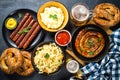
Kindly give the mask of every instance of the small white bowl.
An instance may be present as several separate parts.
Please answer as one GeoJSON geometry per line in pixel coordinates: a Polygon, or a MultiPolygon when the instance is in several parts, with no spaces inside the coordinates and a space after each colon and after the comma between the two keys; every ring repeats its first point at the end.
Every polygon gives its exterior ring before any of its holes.
{"type": "Polygon", "coordinates": [[[69,31],[65,30],[62,30],[58,31],[55,35],[55,41],[58,45],[63,46],[67,46],[71,41],[71,33],[69,31]]]}

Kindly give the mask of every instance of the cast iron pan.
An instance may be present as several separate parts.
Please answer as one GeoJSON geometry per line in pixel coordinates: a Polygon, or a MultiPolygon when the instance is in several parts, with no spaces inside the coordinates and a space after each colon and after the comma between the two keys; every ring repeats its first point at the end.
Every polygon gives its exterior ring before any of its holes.
{"type": "Polygon", "coordinates": [[[100,27],[96,25],[90,24],[88,25],[84,25],[86,26],[79,27],[73,32],[71,44],[72,48],[72,50],[77,57],[86,63],[91,62],[97,62],[101,60],[107,53],[109,46],[109,38],[106,32],[100,27]],[[87,58],[83,56],[78,53],[75,47],[75,40],[79,32],[83,29],[86,28],[87,28],[87,30],[97,31],[97,32],[101,33],[104,37],[105,41],[105,45],[103,50],[96,56],[92,58],[87,58]]]}
{"type": "Polygon", "coordinates": [[[58,68],[55,72],[48,74],[44,72],[45,73],[40,73],[38,74],[45,75],[53,75],[61,70],[61,69],[64,65],[65,64],[66,54],[65,56],[63,48],[58,45],[54,42],[53,41],[49,41],[47,42],[42,42],[37,45],[34,49],[32,53],[32,58],[31,56],[32,64],[33,66],[37,73],[38,71],[39,73],[39,69],[37,69],[35,64],[34,61],[35,53],[38,47],[40,47],[46,44],[54,43],[58,46],[59,46],[62,51],[64,57],[63,58],[63,62],[58,68]]]}

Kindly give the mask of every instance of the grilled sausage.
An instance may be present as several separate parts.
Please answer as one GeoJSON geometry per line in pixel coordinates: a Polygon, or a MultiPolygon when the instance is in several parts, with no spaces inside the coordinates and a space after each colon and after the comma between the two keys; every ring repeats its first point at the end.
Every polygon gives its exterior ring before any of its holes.
{"type": "Polygon", "coordinates": [[[100,32],[94,31],[90,30],[92,31],[90,31],[86,29],[82,29],[84,30],[80,31],[76,38],[75,43],[75,47],[78,53],[87,58],[92,58],[98,55],[103,49],[105,45],[105,41],[103,36],[100,32]]]}
{"type": "Polygon", "coordinates": [[[75,44],[76,50],[80,53],[81,53],[80,46],[80,40],[82,37],[86,32],[86,30],[84,29],[80,31],[77,36],[75,40],[75,44]]]}
{"type": "MultiPolygon", "coordinates": [[[[29,17],[22,27],[21,27],[19,31],[24,29],[24,28],[28,26],[28,25],[32,19],[32,16],[29,16],[29,17]]],[[[19,38],[20,34],[17,33],[13,38],[12,40],[15,41],[19,38]]]]}
{"type": "Polygon", "coordinates": [[[36,36],[40,30],[41,27],[38,25],[33,32],[24,45],[23,47],[25,50],[36,36]]]}
{"type": "Polygon", "coordinates": [[[30,14],[28,13],[26,13],[22,20],[20,22],[17,27],[10,35],[10,39],[14,39],[13,38],[19,30],[23,25],[28,18],[30,14]]]}
{"type": "Polygon", "coordinates": [[[36,22],[35,22],[29,32],[27,33],[18,46],[18,48],[22,48],[24,44],[28,39],[35,29],[37,27],[38,23],[36,22]]]}
{"type": "MultiPolygon", "coordinates": [[[[15,45],[19,45],[19,44],[22,40],[26,34],[21,34],[20,36],[15,43],[17,44],[15,45]]],[[[35,20],[33,19],[32,19],[28,26],[32,26],[34,24],[35,20]]]]}

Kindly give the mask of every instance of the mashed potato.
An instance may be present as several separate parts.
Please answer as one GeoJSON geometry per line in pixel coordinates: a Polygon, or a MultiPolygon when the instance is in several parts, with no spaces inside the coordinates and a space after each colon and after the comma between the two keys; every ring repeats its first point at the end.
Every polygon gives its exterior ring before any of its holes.
{"type": "Polygon", "coordinates": [[[63,57],[62,50],[59,48],[61,47],[59,47],[54,43],[49,43],[51,44],[46,44],[40,47],[38,47],[36,53],[35,52],[34,62],[36,66],[36,67],[39,71],[39,73],[44,73],[44,72],[48,74],[51,73],[55,72],[58,68],[63,62],[63,57]]]}
{"type": "Polygon", "coordinates": [[[56,7],[49,7],[45,8],[45,9],[43,13],[40,13],[41,19],[43,23],[48,27],[46,28],[55,29],[59,28],[62,24],[64,20],[64,15],[61,9],[56,7]]]}

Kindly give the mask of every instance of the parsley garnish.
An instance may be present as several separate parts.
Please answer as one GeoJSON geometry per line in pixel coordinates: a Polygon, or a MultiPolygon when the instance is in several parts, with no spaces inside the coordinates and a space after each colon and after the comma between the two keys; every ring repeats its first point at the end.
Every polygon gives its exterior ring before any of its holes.
{"type": "Polygon", "coordinates": [[[52,18],[53,20],[57,20],[58,18],[56,14],[52,15],[51,13],[49,16],[49,18],[52,18]]]}
{"type": "Polygon", "coordinates": [[[101,42],[101,38],[98,37],[98,42],[101,42]]]}
{"type": "Polygon", "coordinates": [[[90,51],[89,54],[92,55],[94,54],[94,51],[90,51]]]}
{"type": "Polygon", "coordinates": [[[80,52],[81,51],[84,49],[80,48],[80,52]]]}
{"type": "Polygon", "coordinates": [[[27,33],[28,33],[31,28],[31,26],[27,26],[27,27],[19,31],[18,34],[27,33]]]}
{"type": "Polygon", "coordinates": [[[44,57],[47,59],[51,56],[47,53],[46,54],[44,57]]]}
{"type": "Polygon", "coordinates": [[[93,45],[94,47],[94,41],[92,39],[88,39],[87,42],[88,46],[92,47],[93,45]]]}
{"type": "Polygon", "coordinates": [[[22,18],[23,15],[20,13],[18,13],[18,17],[19,19],[22,18]]]}

